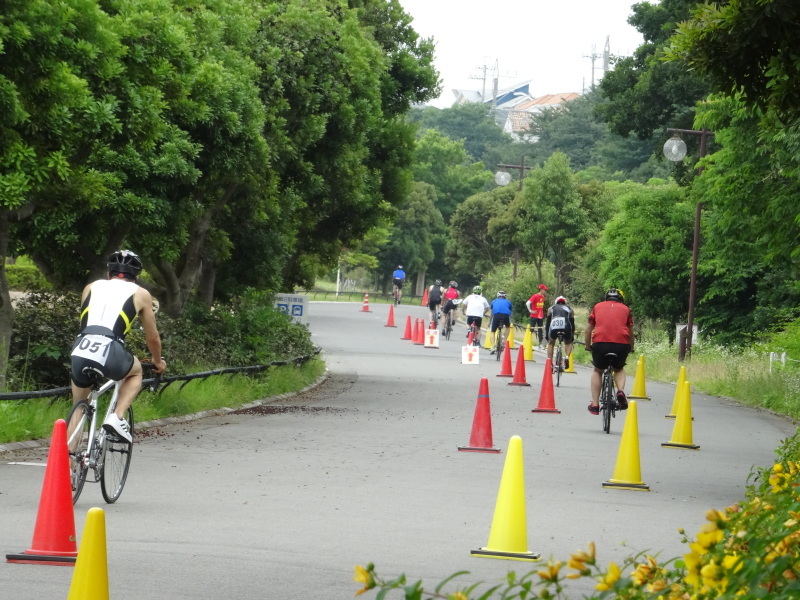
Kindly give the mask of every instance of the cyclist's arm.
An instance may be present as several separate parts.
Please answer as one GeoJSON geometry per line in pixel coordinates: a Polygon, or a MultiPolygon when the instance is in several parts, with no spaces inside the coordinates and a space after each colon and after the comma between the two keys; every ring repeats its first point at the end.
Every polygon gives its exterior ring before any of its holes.
{"type": "Polygon", "coordinates": [[[139,316],[144,330],[147,346],[152,358],[154,369],[157,373],[162,373],[166,370],[166,365],[161,356],[161,352],[162,348],[160,335],[157,328],[155,317],[153,310],[153,300],[151,294],[143,288],[138,289],[135,296],[135,301],[139,306],[139,316]]]}
{"type": "Polygon", "coordinates": [[[630,343],[630,348],[631,354],[634,350],[634,329],[632,324],[628,326],[628,331],[630,343]]]}
{"type": "Polygon", "coordinates": [[[590,350],[592,342],[592,334],[594,327],[594,323],[588,322],[584,334],[584,345],[586,350],[590,350]]]}

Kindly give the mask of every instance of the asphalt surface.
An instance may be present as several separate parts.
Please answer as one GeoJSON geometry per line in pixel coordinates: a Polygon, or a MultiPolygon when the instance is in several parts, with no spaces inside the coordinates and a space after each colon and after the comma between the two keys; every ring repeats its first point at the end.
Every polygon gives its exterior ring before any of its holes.
{"type": "MultiPolygon", "coordinates": [[[[253,598],[351,598],[360,586],[352,580],[354,565],[372,562],[387,579],[405,573],[410,581],[422,579],[429,588],[456,571],[471,571],[456,582],[499,584],[510,570],[524,574],[538,563],[474,558],[469,552],[487,545],[500,489],[511,487],[501,480],[511,436],[520,436],[522,443],[524,521],[509,526],[526,527],[529,551],[562,560],[594,540],[600,562],[617,561],[644,551],[669,559],[686,552],[678,528],[695,533],[708,509],[725,507],[741,499],[751,467],[771,465],[778,443],[796,430],[788,420],[717,397],[692,394],[692,438],[699,451],[661,447],[672,439],[674,420],[664,419],[671,409],[676,385],[646,382],[649,401],[637,401],[638,449],[641,478],[651,491],[608,489],[601,484],[614,477],[626,413],[614,419],[610,436],[602,432],[600,418],[587,413],[589,369],[578,366],[576,374],[565,374],[553,397],[560,414],[533,413],[540,401],[545,356],[539,351],[525,366],[527,386],[508,386],[510,379],[497,377],[501,366],[483,349],[478,364],[462,364],[463,324],[435,350],[402,339],[406,317],[425,317],[423,307],[401,305],[395,312],[396,328],[386,327],[389,306],[373,305],[369,314],[359,304],[310,303],[310,327],[330,369],[325,379],[303,394],[228,414],[155,427],[138,434],[129,480],[118,503],[105,505],[97,484],[87,483],[74,512],[79,545],[89,507],[104,508],[110,597],[116,600],[253,598]],[[488,379],[493,441],[500,454],[458,452],[458,447],[469,445],[480,380],[488,379]]],[[[6,554],[30,549],[41,496],[47,447],[0,453],[0,541],[6,554]]],[[[73,567],[0,563],[0,599],[65,598],[70,590],[73,567]]],[[[591,581],[570,582],[570,597],[579,598],[591,588],[591,581]]],[[[636,361],[631,359],[628,389],[632,387],[636,361]]],[[[519,350],[512,350],[515,369],[519,350]]]]}

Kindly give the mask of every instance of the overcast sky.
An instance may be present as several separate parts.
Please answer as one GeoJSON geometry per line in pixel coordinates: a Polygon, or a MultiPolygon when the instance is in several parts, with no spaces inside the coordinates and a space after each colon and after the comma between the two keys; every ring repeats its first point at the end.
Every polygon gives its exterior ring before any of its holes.
{"type": "Polygon", "coordinates": [[[531,92],[534,97],[553,93],[582,92],[592,84],[592,54],[600,55],[593,64],[596,81],[602,76],[602,54],[608,37],[611,54],[630,55],[643,41],[641,35],[627,23],[635,0],[399,0],[405,11],[413,17],[412,27],[423,37],[433,37],[436,42],[435,64],[443,81],[443,92],[439,99],[429,103],[439,107],[451,106],[454,98],[452,88],[482,90],[485,71],[487,96],[491,95],[493,72],[499,72],[499,86],[501,90],[527,80],[532,80],[531,92]]]}

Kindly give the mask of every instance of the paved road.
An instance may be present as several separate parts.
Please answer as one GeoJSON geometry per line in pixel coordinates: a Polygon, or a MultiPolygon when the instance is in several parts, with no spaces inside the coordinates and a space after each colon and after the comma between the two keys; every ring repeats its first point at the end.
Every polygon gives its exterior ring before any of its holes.
{"type": "MultiPolygon", "coordinates": [[[[302,395],[253,410],[162,427],[138,439],[129,482],[118,504],[104,505],[98,485],[88,484],[74,511],[79,538],[90,506],[105,508],[110,596],[116,600],[253,598],[352,598],[358,587],[352,580],[353,565],[373,561],[385,577],[403,573],[432,585],[459,569],[472,572],[460,581],[500,582],[508,571],[527,572],[530,563],[472,558],[469,551],[487,545],[510,436],[522,437],[528,546],[531,551],[561,559],[595,540],[600,561],[617,560],[647,549],[671,558],[684,552],[677,529],[697,530],[707,509],[724,507],[740,499],[751,465],[770,465],[778,442],[795,431],[791,423],[770,414],[745,408],[725,399],[693,394],[693,439],[699,451],[664,449],[660,443],[670,441],[674,421],[665,419],[672,406],[675,385],[646,383],[651,400],[637,403],[641,474],[651,492],[611,490],[600,485],[614,475],[624,418],[613,421],[611,436],[601,432],[600,419],[587,413],[589,370],[580,367],[554,391],[559,414],[531,413],[538,404],[544,361],[540,352],[525,366],[529,387],[508,386],[508,379],[498,378],[499,366],[484,350],[480,365],[461,365],[462,327],[436,350],[401,341],[406,316],[425,316],[423,308],[400,305],[394,318],[398,328],[386,328],[388,305],[372,305],[372,313],[361,312],[361,304],[311,303],[311,327],[316,343],[323,348],[330,372],[326,381],[302,395]],[[464,453],[456,449],[469,443],[480,378],[488,377],[494,442],[502,454],[464,453]]],[[[0,454],[0,538],[5,554],[30,548],[41,490],[45,449],[0,454]]],[[[0,567],[0,599],[26,600],[67,597],[73,569],[2,563],[0,567]]],[[[573,598],[588,590],[585,583],[576,582],[573,598]]]]}

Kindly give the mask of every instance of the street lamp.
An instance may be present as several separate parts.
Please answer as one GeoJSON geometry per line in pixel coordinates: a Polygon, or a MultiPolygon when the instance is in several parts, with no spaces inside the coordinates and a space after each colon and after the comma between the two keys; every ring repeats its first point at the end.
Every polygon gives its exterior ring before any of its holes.
{"type": "MultiPolygon", "coordinates": [[[[696,292],[697,269],[700,239],[700,222],[703,204],[698,202],[695,215],[692,260],[690,280],[689,303],[687,325],[680,333],[679,352],[679,360],[683,361],[688,353],[690,357],[694,323],[694,311],[696,292]]],[[[667,129],[667,133],[674,134],[664,145],[663,150],[664,155],[669,161],[676,162],[681,161],[687,153],[687,147],[681,138],[680,134],[693,134],[700,135],[700,159],[706,155],[708,137],[715,134],[705,129],[701,130],[667,129]]],[[[701,167],[698,173],[703,173],[701,167]]]]}

